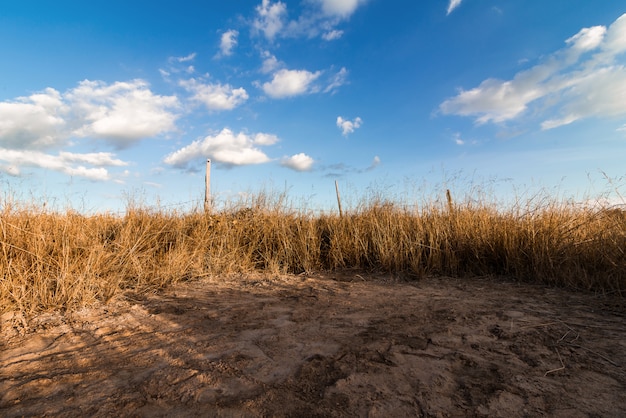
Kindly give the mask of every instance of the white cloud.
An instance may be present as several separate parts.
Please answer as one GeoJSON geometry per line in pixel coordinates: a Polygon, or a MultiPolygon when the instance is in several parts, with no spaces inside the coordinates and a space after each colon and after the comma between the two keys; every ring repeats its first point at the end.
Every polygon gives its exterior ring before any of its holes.
{"type": "MultiPolygon", "coordinates": [[[[526,110],[528,103],[545,95],[544,86],[526,83],[522,82],[520,76],[511,81],[505,81],[493,79],[485,80],[477,87],[467,91],[462,91],[454,98],[444,101],[440,106],[440,110],[445,114],[455,114],[464,116],[479,115],[475,122],[482,124],[489,122],[502,122],[516,117],[526,110]]],[[[522,77],[527,73],[520,73],[522,77]]]]}
{"type": "Polygon", "coordinates": [[[551,119],[541,122],[541,130],[548,130],[573,123],[574,122],[579,119],[579,116],[573,115],[569,115],[564,117],[555,119],[551,119]]]}
{"type": "Polygon", "coordinates": [[[370,165],[367,169],[367,171],[369,171],[373,170],[381,164],[381,160],[379,156],[376,155],[373,159],[371,164],[370,165]]]}
{"type": "Polygon", "coordinates": [[[237,37],[240,33],[236,30],[229,30],[222,34],[221,38],[220,47],[220,51],[222,56],[228,56],[232,55],[232,50],[237,44],[237,37]]]}
{"type": "Polygon", "coordinates": [[[450,0],[447,11],[447,15],[448,15],[457,8],[461,4],[462,0],[450,0]]]}
{"type": "Polygon", "coordinates": [[[109,85],[103,82],[84,80],[78,87],[71,90],[65,96],[71,107],[75,118],[72,122],[77,125],[72,134],[81,137],[92,137],[104,139],[119,148],[124,148],[142,139],[159,135],[175,128],[175,121],[178,116],[174,111],[179,108],[178,99],[174,96],[164,96],[156,95],[150,91],[146,82],[142,80],[135,80],[128,82],[116,82],[109,85]]]}
{"type": "Polygon", "coordinates": [[[0,165],[0,171],[15,177],[18,177],[21,173],[18,167],[14,165],[4,166],[6,165],[0,165]]]}
{"type": "Polygon", "coordinates": [[[559,113],[565,115],[560,118],[548,120],[542,123],[542,129],[549,129],[568,124],[580,119],[590,117],[613,117],[626,116],[626,67],[621,65],[601,68],[589,73],[575,80],[572,86],[562,92],[563,103],[559,113]]]}
{"type": "Polygon", "coordinates": [[[286,5],[279,1],[275,3],[271,3],[270,0],[262,0],[262,4],[256,7],[257,15],[252,24],[253,29],[259,32],[262,32],[267,39],[271,41],[277,36],[284,26],[284,19],[287,13],[286,5]]]}
{"type": "Polygon", "coordinates": [[[49,151],[75,145],[77,139],[88,137],[104,140],[119,148],[125,147],[143,138],[155,136],[174,129],[179,106],[178,99],[173,96],[160,96],[152,93],[145,82],[141,80],[108,84],[102,82],[85,80],[76,87],[63,94],[51,88],[27,97],[21,97],[11,101],[0,102],[0,161],[8,162],[0,169],[13,175],[19,175],[21,167],[36,167],[96,180],[110,179],[108,171],[103,167],[127,165],[123,161],[116,159],[109,153],[77,153],[61,151],[55,155],[49,151]]]}
{"type": "Polygon", "coordinates": [[[330,92],[334,92],[340,87],[345,84],[347,80],[348,72],[346,68],[342,67],[332,78],[327,86],[324,91],[326,93],[330,92]]]}
{"type": "Polygon", "coordinates": [[[263,0],[261,4],[255,8],[255,16],[251,24],[253,33],[261,34],[271,42],[278,38],[302,36],[312,38],[320,36],[328,41],[340,38],[343,34],[342,30],[335,29],[337,25],[349,18],[360,6],[368,0],[306,0],[302,2],[310,7],[302,7],[302,14],[294,20],[287,20],[287,5],[280,1],[273,3],[269,0],[263,0]]]}
{"type": "Polygon", "coordinates": [[[267,146],[272,145],[278,142],[279,140],[277,136],[272,134],[260,133],[258,133],[253,136],[253,143],[256,145],[267,146]]]}
{"type": "Polygon", "coordinates": [[[193,61],[197,55],[196,51],[186,56],[180,57],[170,57],[168,60],[171,62],[176,62],[181,63],[186,62],[193,61]]]}
{"type": "Polygon", "coordinates": [[[357,117],[352,121],[344,119],[340,116],[336,120],[337,127],[341,129],[344,136],[346,136],[354,132],[354,130],[360,127],[362,123],[362,119],[359,117],[357,117]]]}
{"type": "Polygon", "coordinates": [[[335,40],[341,38],[344,32],[341,30],[330,30],[322,35],[322,38],[327,41],[335,40]]]}
{"type": "Polygon", "coordinates": [[[284,98],[303,94],[315,91],[315,88],[312,87],[312,84],[321,74],[320,70],[314,73],[304,70],[292,70],[282,69],[273,74],[272,82],[267,82],[262,85],[263,91],[269,96],[273,98],[284,98]]]}
{"type": "Polygon", "coordinates": [[[62,161],[70,163],[85,163],[99,167],[106,166],[126,166],[129,164],[119,159],[113,158],[113,154],[108,152],[88,153],[81,154],[59,151],[59,157],[62,161]]]}
{"type": "Polygon", "coordinates": [[[458,95],[441,103],[439,109],[442,113],[474,117],[477,124],[504,122],[535,114],[548,115],[541,123],[542,129],[552,129],[588,117],[616,117],[626,115],[626,66],[615,63],[616,57],[626,51],[626,13],[607,28],[600,26],[585,28],[566,40],[566,47],[556,52],[539,64],[527,70],[519,72],[510,80],[486,79],[479,86],[469,90],[461,90],[458,95]]]}
{"type": "Polygon", "coordinates": [[[193,94],[192,99],[204,104],[210,110],[231,110],[245,102],[248,98],[248,94],[244,88],[233,88],[229,85],[215,84],[205,84],[193,78],[188,80],[182,80],[178,83],[188,91],[193,94]]]}
{"type": "Polygon", "coordinates": [[[296,171],[310,171],[315,161],[311,157],[303,153],[299,153],[294,155],[290,157],[284,157],[281,161],[281,165],[288,168],[292,169],[296,171]]]}
{"type": "Polygon", "coordinates": [[[603,50],[610,55],[616,55],[626,51],[626,14],[623,14],[611,25],[607,33],[602,46],[603,50]]]}
{"type": "Polygon", "coordinates": [[[575,35],[566,40],[566,44],[571,44],[571,48],[584,52],[597,48],[601,43],[606,33],[606,27],[602,26],[595,26],[590,28],[584,28],[575,35]]]}
{"type": "Polygon", "coordinates": [[[110,166],[124,166],[128,163],[113,158],[112,154],[108,153],[74,154],[76,153],[61,152],[57,155],[51,155],[39,151],[25,150],[18,150],[4,149],[0,148],[0,160],[8,162],[10,164],[8,172],[13,175],[19,175],[20,171],[19,167],[25,166],[42,168],[63,173],[72,176],[84,177],[93,180],[106,180],[110,179],[109,172],[103,167],[110,166]],[[96,167],[86,167],[84,164],[90,165],[96,167]]]}
{"type": "Polygon", "coordinates": [[[262,146],[272,145],[279,140],[275,135],[260,133],[253,135],[249,135],[242,132],[235,134],[230,130],[226,128],[215,135],[210,135],[201,140],[194,141],[189,145],[182,148],[168,155],[164,160],[165,163],[179,168],[185,168],[191,161],[209,158],[216,162],[228,165],[245,165],[267,163],[270,159],[266,154],[258,148],[262,146]]]}
{"type": "Polygon", "coordinates": [[[169,78],[172,74],[176,74],[183,73],[191,74],[195,72],[195,67],[189,63],[195,60],[197,53],[193,52],[186,56],[180,57],[176,57],[172,56],[168,58],[168,65],[166,69],[160,67],[158,70],[160,74],[165,80],[170,81],[169,78]]]}
{"type": "Polygon", "coordinates": [[[263,63],[262,65],[261,72],[265,74],[271,73],[279,68],[283,65],[277,58],[268,51],[263,51],[261,55],[263,59],[263,63]]]}
{"type": "Polygon", "coordinates": [[[65,141],[66,118],[69,108],[63,101],[61,94],[52,88],[48,88],[42,92],[34,94],[28,97],[19,97],[14,101],[0,102],[0,146],[18,149],[23,149],[34,147],[39,149],[53,146],[65,141]]]}
{"type": "Polygon", "coordinates": [[[108,85],[102,82],[84,80],[76,87],[63,94],[51,88],[27,97],[22,97],[12,101],[0,102],[0,146],[16,149],[45,149],[66,144],[71,137],[88,137],[101,138],[121,147],[143,138],[155,136],[174,129],[174,123],[177,117],[176,110],[179,106],[178,99],[174,96],[161,96],[153,94],[145,81],[118,82],[108,85]]]}
{"type": "MultiPolygon", "coordinates": [[[[348,71],[343,67],[334,74],[329,74],[329,70],[312,72],[305,70],[295,70],[281,69],[274,72],[271,81],[261,84],[254,81],[254,85],[262,89],[269,96],[273,98],[282,98],[311,93],[319,93],[320,91],[333,94],[342,86],[347,82],[348,71]],[[324,73],[329,76],[321,78],[324,73]],[[328,84],[322,89],[324,84],[328,84]]],[[[272,68],[281,67],[285,65],[269,53],[264,62],[261,72],[265,73],[270,72],[272,68]]]]}
{"type": "Polygon", "coordinates": [[[317,0],[321,5],[322,11],[327,15],[340,17],[344,18],[348,17],[353,14],[359,5],[365,1],[362,0],[317,0]]]}

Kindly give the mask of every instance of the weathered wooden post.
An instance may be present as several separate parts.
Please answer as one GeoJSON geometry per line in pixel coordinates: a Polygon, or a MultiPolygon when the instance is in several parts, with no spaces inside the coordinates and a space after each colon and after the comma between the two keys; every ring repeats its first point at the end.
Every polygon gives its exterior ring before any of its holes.
{"type": "Polygon", "coordinates": [[[449,213],[453,213],[454,211],[454,206],[453,201],[451,195],[451,193],[449,189],[446,189],[446,196],[448,205],[448,209],[449,213]]]}
{"type": "Polygon", "coordinates": [[[205,191],[204,208],[205,212],[209,212],[211,209],[210,183],[210,181],[211,160],[207,159],[206,165],[205,186],[205,191]]]}
{"type": "Polygon", "coordinates": [[[342,209],[340,195],[338,187],[338,183],[336,179],[335,181],[336,193],[337,197],[339,212],[341,218],[342,216],[342,209]]]}

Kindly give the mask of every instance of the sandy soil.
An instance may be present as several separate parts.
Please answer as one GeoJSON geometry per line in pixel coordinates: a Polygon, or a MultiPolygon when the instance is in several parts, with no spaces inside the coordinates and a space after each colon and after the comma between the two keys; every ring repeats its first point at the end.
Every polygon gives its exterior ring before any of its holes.
{"type": "Polygon", "coordinates": [[[624,300],[493,279],[427,279],[407,284],[388,277],[346,273],[311,276],[249,277],[227,280],[208,279],[180,284],[160,294],[145,296],[129,294],[104,306],[82,310],[71,315],[45,314],[26,322],[11,313],[2,316],[0,334],[0,416],[146,416],[229,416],[327,416],[402,417],[493,416],[626,417],[626,312],[624,300]]]}

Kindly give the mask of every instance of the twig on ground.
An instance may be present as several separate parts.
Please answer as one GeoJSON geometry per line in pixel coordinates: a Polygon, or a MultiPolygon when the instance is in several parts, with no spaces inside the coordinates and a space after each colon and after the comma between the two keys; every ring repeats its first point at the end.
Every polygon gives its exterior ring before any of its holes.
{"type": "Polygon", "coordinates": [[[620,367],[620,365],[611,360],[605,356],[599,353],[585,347],[581,346],[577,344],[569,343],[565,343],[573,347],[582,349],[596,355],[604,360],[617,367],[620,367]]]}
{"type": "Polygon", "coordinates": [[[544,375],[544,376],[548,376],[546,375],[565,369],[565,366],[559,353],[557,348],[555,346],[555,350],[556,352],[558,357],[561,364],[561,367],[547,371],[544,375]]]}

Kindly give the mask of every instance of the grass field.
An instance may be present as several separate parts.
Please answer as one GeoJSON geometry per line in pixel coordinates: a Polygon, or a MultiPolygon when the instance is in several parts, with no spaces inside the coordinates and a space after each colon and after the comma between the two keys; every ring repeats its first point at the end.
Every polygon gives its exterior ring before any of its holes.
{"type": "Polygon", "coordinates": [[[62,213],[4,203],[0,212],[0,312],[16,310],[29,314],[52,309],[70,310],[99,301],[105,301],[125,290],[147,291],[158,290],[172,283],[208,275],[216,276],[260,271],[270,274],[307,272],[351,268],[393,273],[415,279],[427,275],[466,276],[487,275],[508,276],[519,281],[538,282],[580,289],[626,294],[626,210],[618,207],[583,206],[541,199],[519,204],[504,211],[487,202],[455,203],[451,197],[441,203],[428,203],[410,209],[381,199],[374,199],[338,214],[313,214],[291,209],[270,196],[261,194],[242,204],[235,204],[211,213],[200,211],[182,212],[129,207],[123,216],[108,214],[84,215],[69,210],[62,213]]]}

